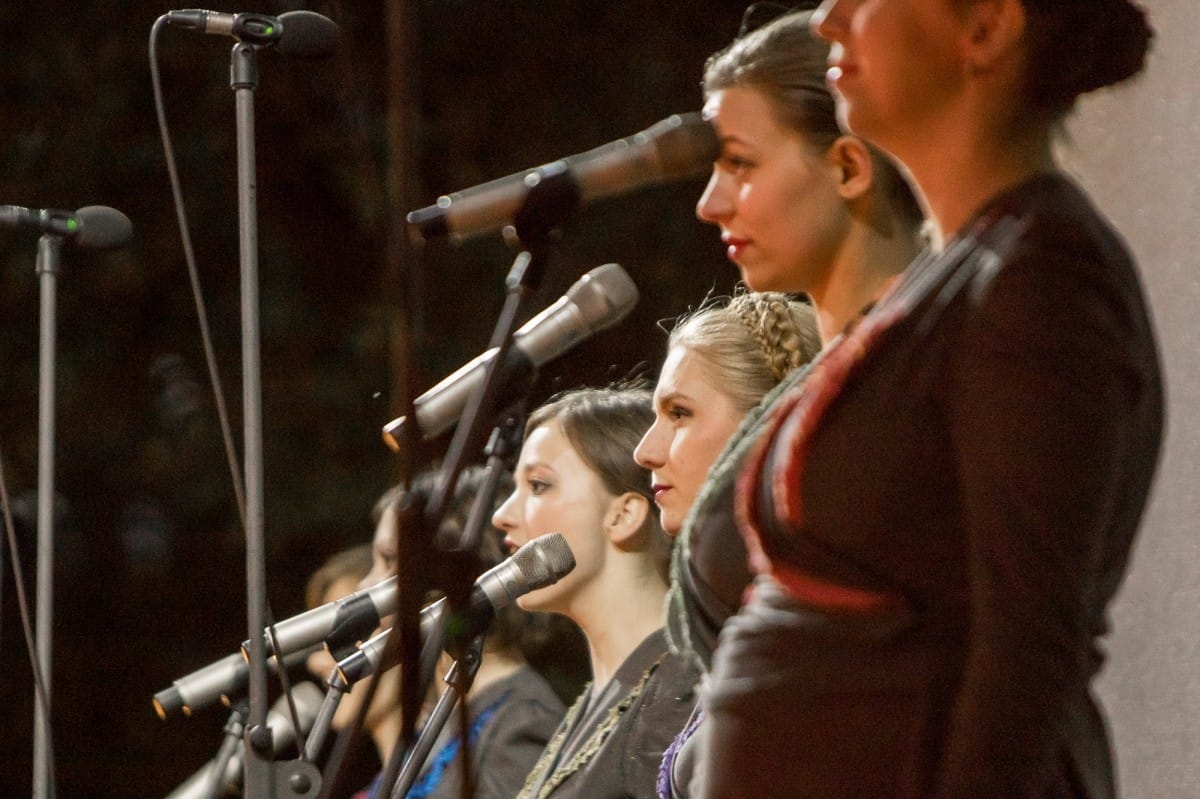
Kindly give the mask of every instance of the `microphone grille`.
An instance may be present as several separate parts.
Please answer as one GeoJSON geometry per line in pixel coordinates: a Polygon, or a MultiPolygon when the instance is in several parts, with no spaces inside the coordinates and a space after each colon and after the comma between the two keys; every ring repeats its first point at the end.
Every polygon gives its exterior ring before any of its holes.
{"type": "Polygon", "coordinates": [[[638,289],[626,271],[614,262],[593,268],[575,283],[567,293],[588,325],[589,332],[594,333],[609,328],[624,319],[636,305],[639,297],[638,289]]]}
{"type": "Polygon", "coordinates": [[[299,10],[283,13],[279,18],[284,30],[275,49],[287,56],[302,59],[320,59],[330,56],[337,48],[340,38],[340,29],[333,21],[322,15],[311,11],[299,10]]]}
{"type": "Polygon", "coordinates": [[[575,559],[565,538],[561,533],[551,533],[536,538],[520,548],[512,557],[514,562],[529,583],[531,590],[553,584],[575,568],[575,559]]]}
{"type": "Polygon", "coordinates": [[[714,129],[698,112],[669,116],[645,131],[654,146],[660,162],[662,176],[667,179],[683,179],[699,174],[709,169],[720,153],[720,144],[714,129]]]}
{"type": "Polygon", "coordinates": [[[74,238],[75,244],[80,247],[94,249],[109,249],[122,246],[128,242],[132,236],[132,223],[125,214],[111,207],[95,205],[80,208],[75,215],[79,222],[79,229],[74,238]]]}

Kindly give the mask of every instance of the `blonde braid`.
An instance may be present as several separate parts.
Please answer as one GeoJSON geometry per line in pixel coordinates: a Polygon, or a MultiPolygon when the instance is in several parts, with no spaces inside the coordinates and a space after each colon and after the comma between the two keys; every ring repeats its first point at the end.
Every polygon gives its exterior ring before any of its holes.
{"type": "Polygon", "coordinates": [[[821,349],[815,313],[811,305],[782,293],[769,292],[761,293],[742,291],[723,304],[710,303],[682,318],[671,332],[669,346],[683,346],[697,354],[708,365],[714,382],[745,412],[754,407],[765,394],[796,368],[808,362],[821,349]]]}
{"type": "Polygon", "coordinates": [[[821,349],[812,306],[790,299],[788,295],[775,292],[748,292],[734,297],[729,306],[730,312],[736,315],[754,339],[777,382],[783,380],[791,371],[808,362],[821,349]]]}

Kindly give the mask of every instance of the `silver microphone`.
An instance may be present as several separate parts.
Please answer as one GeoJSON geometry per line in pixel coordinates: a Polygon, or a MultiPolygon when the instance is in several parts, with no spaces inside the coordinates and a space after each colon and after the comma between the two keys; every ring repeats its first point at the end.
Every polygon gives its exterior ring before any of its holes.
{"type": "MultiPolygon", "coordinates": [[[[467,608],[452,620],[447,618],[446,599],[439,599],[421,610],[421,629],[423,637],[428,641],[433,635],[444,636],[446,624],[452,624],[454,629],[450,631],[458,640],[467,640],[484,631],[496,613],[516,601],[520,596],[555,583],[571,572],[575,566],[574,556],[562,533],[550,533],[527,542],[510,557],[479,577],[473,588],[467,608]]],[[[390,630],[386,630],[363,642],[354,653],[338,661],[337,672],[347,687],[377,671],[386,651],[390,630]]]]}
{"type": "MultiPolygon", "coordinates": [[[[266,723],[272,732],[272,741],[275,754],[280,755],[311,730],[324,697],[323,693],[314,683],[305,681],[293,686],[291,694],[300,728],[298,736],[287,702],[287,696],[281,696],[268,711],[266,723]]],[[[216,764],[210,761],[172,791],[165,799],[207,799],[213,778],[212,771],[216,764]]],[[[233,793],[241,786],[244,768],[244,753],[242,747],[238,747],[226,763],[224,771],[217,783],[218,795],[233,793]]]]}
{"type": "Polygon", "coordinates": [[[695,112],[669,117],[635,135],[530,170],[494,180],[438,199],[436,204],[410,213],[407,218],[411,235],[418,240],[445,237],[457,240],[501,229],[511,224],[524,206],[532,188],[549,179],[566,179],[569,196],[566,211],[594,200],[635,190],[643,187],[694,176],[710,168],[720,149],[717,137],[710,124],[695,112]]]}
{"type": "MultiPolygon", "coordinates": [[[[612,263],[594,268],[578,280],[563,297],[531,319],[515,333],[509,357],[517,360],[505,366],[516,372],[536,368],[566,352],[590,336],[614,325],[624,319],[638,302],[638,291],[631,278],[618,264],[612,263]]],[[[417,398],[414,403],[418,429],[426,439],[434,438],[458,422],[469,397],[483,379],[488,363],[496,356],[494,347],[476,357],[417,398]]],[[[401,448],[401,431],[407,417],[401,415],[384,426],[382,432],[385,443],[396,452],[401,448]]]]}
{"type": "Polygon", "coordinates": [[[111,207],[95,205],[83,207],[74,212],[54,209],[36,209],[4,204],[0,209],[0,223],[12,227],[31,229],[40,233],[60,236],[71,239],[79,247],[91,249],[111,249],[126,244],[132,236],[132,224],[125,214],[111,207]]]}

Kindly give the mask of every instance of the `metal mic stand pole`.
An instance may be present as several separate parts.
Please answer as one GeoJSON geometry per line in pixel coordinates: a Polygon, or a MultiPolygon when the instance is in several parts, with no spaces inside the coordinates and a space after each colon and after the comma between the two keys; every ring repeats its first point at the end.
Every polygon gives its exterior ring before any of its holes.
{"type": "Polygon", "coordinates": [[[247,716],[248,708],[245,702],[239,702],[232,709],[229,717],[223,729],[224,737],[216,755],[211,762],[211,768],[206,779],[205,789],[202,795],[205,799],[217,799],[222,795],[224,788],[223,782],[227,767],[241,743],[244,733],[244,726],[247,716]]]}
{"type": "Polygon", "coordinates": [[[305,742],[304,755],[305,759],[311,762],[316,762],[323,748],[337,710],[348,686],[336,666],[326,681],[327,691],[312,728],[305,742]]]}
{"type": "MultiPolygon", "coordinates": [[[[449,717],[459,702],[467,696],[481,662],[484,634],[479,634],[450,667],[444,680],[447,686],[440,696],[423,728],[413,749],[405,761],[404,766],[389,796],[393,799],[404,799],[413,785],[449,717]]],[[[463,755],[468,756],[468,752],[464,748],[463,755]]]]}
{"type": "Polygon", "coordinates": [[[262,633],[266,623],[266,603],[260,335],[254,124],[254,93],[258,85],[257,47],[241,41],[232,47],[230,79],[236,102],[238,203],[242,317],[242,336],[246,520],[247,611],[249,630],[249,715],[246,727],[244,799],[272,799],[278,790],[281,795],[314,796],[320,786],[320,772],[306,761],[290,761],[276,770],[271,729],[267,726],[268,696],[265,644],[262,633]]]}
{"type": "Polygon", "coordinates": [[[249,630],[249,695],[250,711],[247,719],[245,785],[245,797],[269,797],[273,795],[269,770],[261,767],[267,761],[257,755],[272,752],[269,728],[265,724],[267,705],[267,688],[265,670],[265,648],[261,632],[264,627],[265,605],[261,399],[261,381],[254,129],[254,92],[258,86],[257,51],[254,46],[239,42],[231,50],[230,84],[235,93],[237,144],[237,180],[241,290],[244,429],[244,474],[246,494],[246,533],[247,607],[249,630]]]}
{"type": "MultiPolygon", "coordinates": [[[[430,547],[436,540],[436,532],[454,493],[459,475],[469,460],[484,444],[487,428],[496,414],[498,395],[501,382],[498,378],[511,350],[519,312],[524,302],[540,283],[547,249],[545,237],[538,237],[538,246],[525,249],[518,253],[506,279],[508,294],[495,327],[489,349],[495,349],[495,355],[487,364],[481,382],[469,396],[447,452],[438,481],[428,502],[412,514],[415,518],[404,524],[404,515],[398,527],[398,536],[409,536],[414,547],[430,547]]],[[[419,678],[415,661],[408,650],[420,647],[406,643],[412,632],[412,619],[406,617],[406,605],[400,602],[393,641],[388,643],[398,654],[401,668],[402,706],[401,742],[408,742],[418,707],[407,707],[404,700],[405,685],[416,685],[419,678]]],[[[451,564],[458,569],[438,568],[439,572],[455,571],[447,580],[453,584],[440,586],[452,608],[466,602],[474,577],[461,569],[463,552],[459,552],[460,558],[451,564]]],[[[383,768],[380,784],[387,785],[397,779],[403,746],[399,746],[383,768]]]]}
{"type": "Polygon", "coordinates": [[[34,702],[34,755],[32,793],[34,799],[50,799],[52,795],[52,755],[50,729],[53,617],[55,421],[56,288],[63,241],[61,235],[45,234],[39,238],[36,266],[40,287],[39,405],[37,514],[37,535],[36,636],[37,666],[41,671],[39,694],[42,700],[34,702]]]}

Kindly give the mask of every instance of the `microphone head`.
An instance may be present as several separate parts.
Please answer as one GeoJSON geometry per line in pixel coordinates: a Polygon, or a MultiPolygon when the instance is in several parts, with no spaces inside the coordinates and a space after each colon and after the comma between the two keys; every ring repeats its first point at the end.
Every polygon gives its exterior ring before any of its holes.
{"type": "Polygon", "coordinates": [[[639,298],[638,289],[628,274],[618,263],[608,263],[592,269],[577,281],[567,292],[567,297],[578,309],[591,333],[602,331],[620,322],[632,311],[639,298]]]}
{"type": "Polygon", "coordinates": [[[310,681],[303,681],[292,686],[290,693],[296,709],[296,720],[299,724],[299,737],[293,722],[286,695],[281,695],[269,709],[267,722],[274,732],[273,744],[277,754],[296,741],[301,736],[307,735],[312,729],[324,700],[324,693],[317,685],[310,681]]]}
{"type": "Polygon", "coordinates": [[[283,31],[276,48],[285,55],[301,59],[317,60],[330,56],[338,47],[341,35],[340,28],[329,18],[314,12],[303,10],[284,12],[279,18],[283,31]]]}
{"type": "Polygon", "coordinates": [[[74,214],[79,224],[79,230],[73,235],[73,240],[77,246],[90,249],[110,249],[122,246],[132,238],[132,223],[125,214],[111,207],[95,205],[81,208],[74,214]]]}
{"type": "Polygon", "coordinates": [[[553,584],[573,570],[576,564],[575,559],[565,538],[561,533],[550,533],[531,540],[521,547],[511,556],[513,562],[528,583],[530,591],[553,584]]]}
{"type": "Polygon", "coordinates": [[[645,130],[642,134],[652,146],[658,159],[661,178],[670,180],[687,178],[700,174],[709,169],[720,154],[720,143],[713,127],[700,113],[691,113],[672,115],[645,130]]]}

